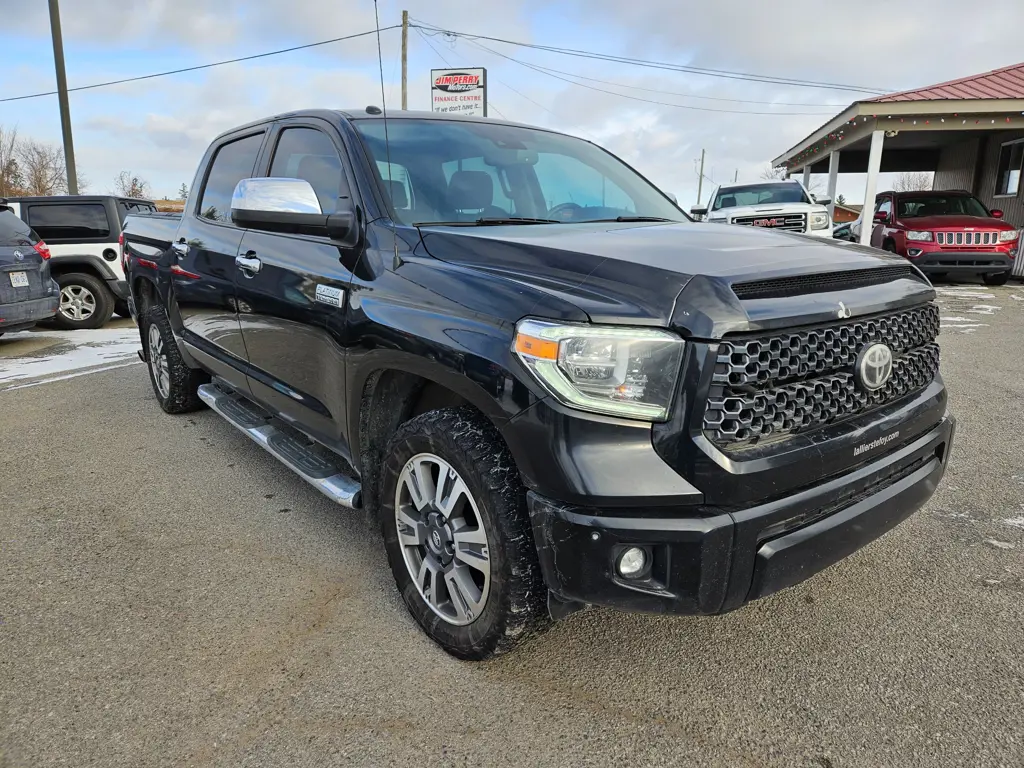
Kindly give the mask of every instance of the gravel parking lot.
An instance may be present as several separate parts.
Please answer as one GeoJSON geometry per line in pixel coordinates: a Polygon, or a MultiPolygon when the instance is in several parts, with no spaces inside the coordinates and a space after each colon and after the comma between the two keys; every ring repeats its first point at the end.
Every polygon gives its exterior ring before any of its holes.
{"type": "Polygon", "coordinates": [[[421,635],[396,594],[376,527],[361,514],[335,507],[211,412],[169,417],[157,407],[144,367],[120,356],[117,368],[65,379],[52,368],[14,376],[44,350],[27,334],[0,344],[0,766],[79,766],[590,765],[853,766],[1020,765],[1024,746],[1024,286],[978,286],[941,286],[943,365],[959,427],[949,473],[932,503],[897,529],[841,564],[792,589],[722,618],[661,618],[593,609],[573,616],[514,655],[478,665],[454,661],[421,635]]]}

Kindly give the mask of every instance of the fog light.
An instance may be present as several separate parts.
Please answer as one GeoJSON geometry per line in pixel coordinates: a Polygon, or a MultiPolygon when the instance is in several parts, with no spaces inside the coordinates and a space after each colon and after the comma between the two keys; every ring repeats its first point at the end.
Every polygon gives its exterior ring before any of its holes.
{"type": "Polygon", "coordinates": [[[921,249],[914,248],[910,248],[907,252],[908,256],[912,258],[916,258],[922,253],[921,249]]]}
{"type": "Polygon", "coordinates": [[[647,564],[647,555],[644,549],[637,547],[629,547],[620,556],[618,560],[617,569],[620,575],[626,578],[634,578],[644,572],[647,564]]]}

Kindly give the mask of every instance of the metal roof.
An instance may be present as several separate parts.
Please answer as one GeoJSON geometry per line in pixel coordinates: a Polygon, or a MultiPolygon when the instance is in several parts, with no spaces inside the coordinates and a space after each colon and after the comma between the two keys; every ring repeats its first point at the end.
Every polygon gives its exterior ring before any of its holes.
{"type": "Polygon", "coordinates": [[[866,100],[869,103],[958,99],[991,99],[1024,98],[1024,62],[983,73],[916,89],[889,94],[866,100]]]}

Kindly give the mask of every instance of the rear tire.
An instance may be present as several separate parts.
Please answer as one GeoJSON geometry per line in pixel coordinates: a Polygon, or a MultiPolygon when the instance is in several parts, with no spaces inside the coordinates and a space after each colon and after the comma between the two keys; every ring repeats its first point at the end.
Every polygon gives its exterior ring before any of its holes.
{"type": "Polygon", "coordinates": [[[178,349],[166,313],[161,306],[153,306],[142,318],[141,328],[146,350],[150,377],[154,392],[162,409],[169,414],[180,414],[200,410],[205,405],[198,395],[198,387],[209,380],[204,372],[190,368],[185,364],[178,349]]]}
{"type": "Polygon", "coordinates": [[[65,330],[94,329],[102,327],[109,321],[114,309],[114,297],[105,283],[97,277],[87,273],[66,273],[55,276],[59,287],[59,307],[51,322],[54,327],[65,330]]]}
{"type": "Polygon", "coordinates": [[[401,425],[387,446],[380,482],[380,520],[391,569],[406,606],[426,634],[450,654],[466,660],[483,660],[508,651],[548,627],[545,598],[547,592],[541,575],[526,505],[526,495],[509,449],[492,425],[475,409],[464,407],[430,411],[401,425]]]}
{"type": "Polygon", "coordinates": [[[997,286],[1005,285],[1008,281],[1010,275],[1009,272],[1001,272],[1003,273],[991,274],[983,274],[983,280],[986,285],[997,286]]]}

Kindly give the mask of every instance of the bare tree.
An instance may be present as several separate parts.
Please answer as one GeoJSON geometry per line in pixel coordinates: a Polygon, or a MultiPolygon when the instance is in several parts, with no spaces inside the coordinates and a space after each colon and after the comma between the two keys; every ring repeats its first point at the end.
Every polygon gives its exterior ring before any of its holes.
{"type": "Polygon", "coordinates": [[[0,197],[11,196],[21,194],[23,190],[24,181],[18,159],[19,147],[17,128],[7,129],[0,125],[0,197]]]}
{"type": "Polygon", "coordinates": [[[766,180],[784,180],[786,177],[786,169],[782,167],[773,167],[769,165],[760,173],[760,178],[766,180]]]}
{"type": "Polygon", "coordinates": [[[139,199],[148,198],[150,195],[150,186],[148,182],[127,170],[122,170],[114,180],[114,194],[119,196],[139,199]]]}
{"type": "Polygon", "coordinates": [[[178,191],[178,200],[184,201],[187,199],[189,192],[188,186],[184,183],[182,183],[178,191]]]}
{"type": "Polygon", "coordinates": [[[927,191],[932,188],[932,179],[930,174],[921,172],[906,172],[899,175],[893,184],[893,188],[895,192],[927,191]]]}
{"type": "Polygon", "coordinates": [[[31,139],[24,139],[19,142],[18,157],[23,184],[23,192],[27,195],[62,195],[68,193],[67,177],[63,149],[58,146],[48,144],[31,139]]]}

